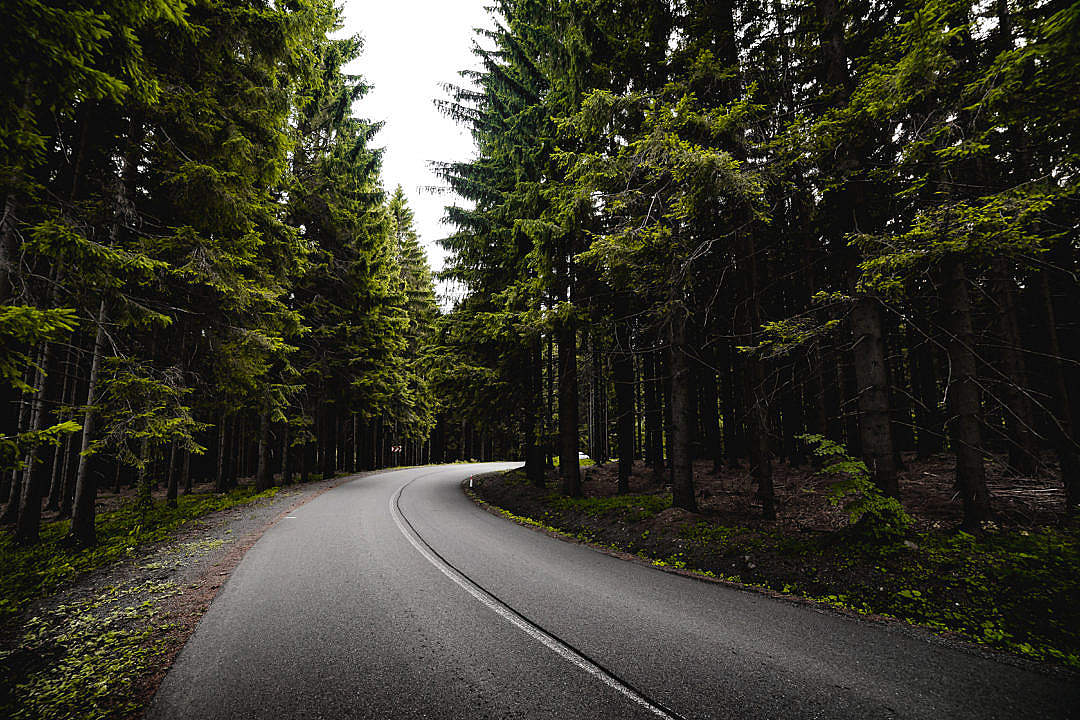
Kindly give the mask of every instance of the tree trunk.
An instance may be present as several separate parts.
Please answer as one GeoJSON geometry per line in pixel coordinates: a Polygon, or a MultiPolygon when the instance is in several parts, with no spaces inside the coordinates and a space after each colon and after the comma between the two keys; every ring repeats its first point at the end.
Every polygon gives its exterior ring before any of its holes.
{"type": "Polygon", "coordinates": [[[545,488],[544,448],[539,436],[543,421],[541,414],[543,405],[542,392],[542,363],[540,338],[536,337],[529,342],[527,355],[528,391],[527,404],[523,425],[525,464],[526,477],[533,486],[541,489],[545,488]]]}
{"type": "Polygon", "coordinates": [[[659,389],[661,371],[656,350],[649,350],[645,354],[643,385],[645,396],[644,400],[645,410],[645,462],[651,468],[654,478],[659,477],[663,467],[662,434],[662,419],[661,396],[659,389]]]}
{"type": "Polygon", "coordinates": [[[915,397],[916,450],[920,459],[927,459],[933,454],[943,451],[944,423],[939,409],[940,395],[933,350],[928,339],[918,333],[909,324],[908,331],[908,341],[911,370],[912,389],[915,397]]]}
{"type": "Polygon", "coordinates": [[[268,490],[273,484],[273,476],[271,471],[270,452],[271,447],[270,438],[270,423],[269,412],[265,411],[260,415],[260,424],[258,450],[258,462],[256,474],[256,492],[262,492],[268,490]]]}
{"type": "Polygon", "coordinates": [[[105,335],[106,302],[103,297],[99,306],[93,353],[86,397],[86,409],[84,413],[79,463],[76,476],[71,525],[68,537],[82,546],[91,546],[95,544],[95,515],[96,481],[89,473],[89,465],[91,458],[89,451],[93,428],[94,406],[97,400],[97,385],[102,355],[104,351],[105,335]]]}
{"type": "Polygon", "coordinates": [[[175,441],[171,444],[169,456],[167,474],[167,484],[166,499],[168,507],[176,507],[177,503],[179,484],[178,474],[176,468],[177,443],[175,441]]]}
{"type": "Polygon", "coordinates": [[[792,358],[780,371],[784,380],[784,386],[781,391],[781,420],[783,453],[788,464],[793,467],[798,467],[802,462],[802,443],[798,442],[795,438],[803,432],[804,425],[802,397],[796,361],[792,358]]]}
{"type": "Polygon", "coordinates": [[[2,214],[0,218],[0,304],[6,304],[13,294],[10,276],[14,266],[15,248],[15,236],[17,199],[14,193],[8,193],[5,198],[2,214]]]}
{"type": "Polygon", "coordinates": [[[217,466],[215,487],[216,491],[220,493],[225,492],[228,488],[227,471],[228,473],[227,461],[229,448],[228,447],[227,418],[226,411],[223,409],[218,426],[218,449],[217,466]]]}
{"type": "Polygon", "coordinates": [[[719,365],[725,378],[723,386],[724,413],[723,422],[723,435],[725,455],[729,469],[739,469],[739,457],[745,454],[745,435],[741,413],[741,385],[737,380],[743,375],[734,351],[734,342],[727,337],[720,341],[718,359],[719,365]]]}
{"type": "Polygon", "coordinates": [[[140,442],[139,456],[138,460],[136,482],[137,500],[139,507],[148,510],[152,507],[152,486],[153,464],[149,455],[149,446],[147,438],[143,438],[140,442]]]}
{"type": "MultiPolygon", "coordinates": [[[[744,386],[744,416],[747,421],[747,436],[751,473],[757,487],[756,495],[762,503],[763,519],[770,520],[776,519],[776,507],[771,464],[768,400],[764,388],[765,373],[762,360],[749,352],[745,357],[744,386]]],[[[742,299],[737,306],[734,327],[736,336],[747,346],[753,345],[754,337],[760,322],[760,310],[758,296],[758,277],[754,239],[747,230],[737,231],[736,244],[739,268],[742,278],[742,299]]]]}
{"type": "Polygon", "coordinates": [[[558,364],[559,368],[558,386],[559,398],[559,426],[560,464],[559,471],[563,494],[570,497],[579,497],[582,493],[579,463],[578,426],[578,382],[576,348],[576,331],[571,321],[564,321],[559,328],[558,364]]]}
{"type": "Polygon", "coordinates": [[[612,363],[612,368],[616,406],[616,422],[618,467],[617,494],[625,494],[629,492],[629,480],[634,460],[635,428],[634,405],[634,363],[630,340],[630,328],[628,322],[619,317],[615,321],[615,353],[612,363]]]}
{"type": "Polygon", "coordinates": [[[289,424],[287,420],[283,425],[281,448],[281,465],[282,485],[288,485],[292,483],[292,475],[290,445],[291,440],[289,424]]]}
{"type": "MultiPolygon", "coordinates": [[[[70,444],[66,442],[70,437],[70,433],[65,437],[65,444],[53,447],[53,456],[48,495],[47,509],[53,511],[59,511],[63,492],[63,477],[67,462],[67,454],[70,444]]],[[[75,374],[71,370],[73,362],[75,347],[73,342],[68,351],[62,378],[62,390],[58,405],[67,406],[73,402],[75,389],[75,374]]],[[[56,418],[59,422],[63,419],[57,410],[56,418]]]]}
{"type": "Polygon", "coordinates": [[[993,261],[992,292],[993,298],[997,305],[997,327],[1001,343],[1002,372],[1006,376],[1002,391],[1006,427],[1009,441],[1008,453],[1010,466],[1021,475],[1032,476],[1037,472],[1039,452],[1038,444],[1034,432],[1034,413],[1028,390],[1026,369],[1020,349],[1023,345],[1021,338],[1015,300],[1015,286],[1005,259],[997,258],[993,261]]]}
{"type": "Polygon", "coordinates": [[[944,314],[948,322],[949,337],[948,350],[951,369],[951,380],[948,388],[949,428],[956,456],[956,488],[961,495],[963,506],[963,529],[977,531],[990,516],[989,497],[986,485],[979,415],[980,399],[976,375],[976,361],[967,278],[962,260],[954,255],[947,255],[942,262],[942,297],[944,314]]]}
{"type": "Polygon", "coordinates": [[[603,465],[608,459],[607,395],[598,339],[594,333],[590,338],[592,365],[591,403],[592,409],[592,440],[590,452],[590,456],[597,465],[603,465]]]}
{"type": "Polygon", "coordinates": [[[860,423],[859,428],[862,455],[879,489],[890,497],[898,497],[899,489],[895,462],[888,392],[888,373],[886,365],[881,321],[876,300],[865,297],[858,297],[852,309],[850,319],[853,344],[852,349],[860,423]]]}
{"type": "Polygon", "coordinates": [[[190,464],[191,458],[191,450],[184,450],[183,468],[182,471],[184,490],[184,495],[192,493],[192,480],[190,464]]]}
{"type": "MultiPolygon", "coordinates": [[[[25,545],[38,543],[41,518],[42,503],[41,492],[41,472],[35,472],[37,463],[38,447],[36,442],[31,448],[25,460],[24,476],[21,489],[15,531],[15,538],[18,543],[25,545]]],[[[34,394],[30,428],[32,432],[39,432],[44,428],[46,383],[46,370],[49,366],[54,344],[45,342],[40,353],[37,377],[37,389],[34,394]]]]}
{"type": "Polygon", "coordinates": [[[1046,272],[1039,273],[1039,288],[1046,319],[1053,390],[1057,396],[1056,417],[1049,417],[1052,438],[1059,462],[1065,493],[1065,513],[1067,517],[1080,517],[1080,445],[1076,440],[1068,387],[1064,371],[1062,350],[1057,328],[1056,314],[1046,272]]]}
{"type": "Polygon", "coordinates": [[[686,328],[687,318],[677,311],[669,321],[671,384],[671,443],[672,499],[673,506],[692,512],[698,511],[694,489],[691,446],[693,432],[692,423],[693,383],[686,328]]]}
{"type": "Polygon", "coordinates": [[[705,457],[711,461],[711,472],[718,475],[722,469],[723,457],[723,451],[719,425],[718,396],[718,389],[715,368],[715,352],[702,350],[702,358],[698,359],[699,379],[698,386],[700,393],[701,410],[700,415],[704,431],[703,436],[705,457]]]}

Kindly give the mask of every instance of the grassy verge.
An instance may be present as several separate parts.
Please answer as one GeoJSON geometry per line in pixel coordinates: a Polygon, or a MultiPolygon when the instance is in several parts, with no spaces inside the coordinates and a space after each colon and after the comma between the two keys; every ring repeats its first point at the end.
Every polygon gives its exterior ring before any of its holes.
{"type": "Polygon", "coordinates": [[[852,528],[831,532],[804,532],[785,526],[724,525],[712,518],[671,509],[671,494],[653,493],[603,497],[567,498],[530,487],[518,471],[488,476],[475,492],[510,518],[643,558],[657,566],[691,570],[715,578],[806,598],[860,613],[896,618],[1035,660],[1047,660],[1080,670],[1080,548],[1080,532],[1075,527],[990,528],[980,537],[941,529],[913,531],[889,541],[867,539],[852,528]]]}
{"type": "Polygon", "coordinates": [[[0,587],[4,588],[0,601],[0,628],[19,616],[33,600],[53,594],[86,573],[132,556],[139,547],[163,540],[182,525],[201,516],[276,494],[277,487],[256,495],[253,486],[241,486],[226,494],[190,494],[180,497],[175,509],[160,501],[149,509],[140,509],[132,502],[117,510],[98,514],[96,528],[99,544],[93,548],[71,549],[63,541],[70,524],[67,520],[44,524],[40,544],[21,548],[6,534],[0,535],[0,587]]]}
{"type": "Polygon", "coordinates": [[[224,544],[220,539],[198,539],[169,548],[160,560],[142,565],[115,585],[100,584],[77,591],[62,605],[46,603],[30,618],[27,611],[35,602],[73,586],[87,573],[139,555],[152,544],[169,539],[181,526],[207,514],[274,496],[278,488],[257,494],[252,486],[242,486],[226,494],[194,494],[182,496],[174,509],[162,502],[142,511],[132,502],[114,511],[101,513],[97,519],[98,547],[75,550],[63,543],[69,522],[51,522],[43,528],[42,543],[26,549],[13,544],[9,537],[0,538],[0,581],[3,591],[0,608],[0,627],[4,627],[5,641],[0,650],[0,716],[17,720],[129,718],[139,715],[150,697],[147,679],[159,672],[181,643],[175,611],[168,609],[167,599],[182,592],[182,588],[170,580],[148,579],[157,571],[175,569],[224,544]]]}
{"type": "Polygon", "coordinates": [[[173,582],[142,582],[107,588],[92,597],[61,606],[29,620],[16,645],[0,653],[0,668],[4,671],[6,688],[0,695],[0,714],[13,720],[127,718],[135,716],[142,710],[146,699],[140,689],[141,680],[156,671],[173,648],[169,632],[173,626],[157,608],[161,600],[181,591],[173,582]]]}

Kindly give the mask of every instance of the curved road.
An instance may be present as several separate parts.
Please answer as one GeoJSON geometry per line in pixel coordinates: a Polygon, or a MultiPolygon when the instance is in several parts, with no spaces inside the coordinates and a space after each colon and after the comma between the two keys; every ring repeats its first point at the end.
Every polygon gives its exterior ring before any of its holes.
{"type": "Polygon", "coordinates": [[[1052,678],[943,643],[897,625],[886,626],[657,571],[531,531],[478,509],[459,489],[469,475],[514,466],[506,463],[403,469],[358,478],[312,500],[275,525],[249,551],[211,607],[158,690],[148,718],[192,718],[545,718],[953,718],[1068,717],[1080,707],[1080,692],[1074,680],[1052,678]]]}

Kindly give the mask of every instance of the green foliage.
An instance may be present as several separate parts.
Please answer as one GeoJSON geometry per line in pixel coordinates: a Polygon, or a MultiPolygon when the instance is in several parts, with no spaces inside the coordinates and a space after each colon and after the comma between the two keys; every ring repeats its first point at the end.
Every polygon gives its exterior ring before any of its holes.
{"type": "Polygon", "coordinates": [[[812,447],[812,452],[826,463],[822,472],[840,478],[829,488],[829,500],[834,505],[843,505],[849,516],[849,520],[859,532],[875,542],[890,542],[901,536],[911,527],[913,520],[897,499],[886,495],[872,482],[869,471],[863,461],[850,456],[843,446],[820,435],[804,434],[796,438],[812,447]]]}
{"type": "Polygon", "coordinates": [[[110,589],[89,599],[58,607],[46,614],[28,619],[14,649],[0,654],[0,667],[11,677],[18,671],[19,682],[10,689],[9,699],[0,699],[0,710],[14,720],[43,720],[62,717],[77,719],[128,717],[142,708],[136,681],[158,668],[169,648],[162,636],[169,626],[152,614],[153,603],[180,591],[171,583],[146,583],[110,589]]]}
{"type": "Polygon", "coordinates": [[[0,437],[0,468],[8,469],[22,467],[21,462],[33,448],[39,448],[45,446],[59,447],[62,439],[67,435],[78,432],[82,429],[79,424],[72,421],[64,421],[38,431],[30,430],[19,433],[13,436],[0,437]]]}
{"type": "Polygon", "coordinates": [[[560,511],[572,510],[583,513],[586,517],[595,518],[610,516],[616,516],[629,522],[637,522],[654,516],[662,511],[671,507],[671,497],[667,495],[637,495],[629,494],[604,497],[589,497],[575,498],[552,494],[547,499],[548,505],[560,511]]]}
{"type": "Polygon", "coordinates": [[[44,341],[52,341],[75,329],[78,322],[76,312],[69,308],[42,309],[25,305],[0,305],[0,382],[7,384],[23,392],[32,392],[33,388],[23,380],[24,371],[31,361],[25,353],[18,350],[19,346],[33,346],[44,341]]]}
{"type": "Polygon", "coordinates": [[[0,587],[4,588],[0,601],[0,626],[8,624],[33,601],[54,592],[91,571],[117,561],[129,558],[141,547],[165,539],[177,528],[192,520],[208,513],[270,497],[277,493],[277,488],[257,494],[252,486],[242,486],[224,494],[187,494],[180,497],[175,508],[164,502],[155,503],[149,510],[135,502],[128,502],[118,510],[102,513],[96,517],[98,545],[92,548],[74,549],[64,543],[70,521],[60,521],[46,524],[42,531],[42,540],[38,545],[27,547],[18,545],[8,535],[0,536],[0,587]]]}
{"type": "MultiPolygon", "coordinates": [[[[1080,589],[1080,535],[1075,528],[1001,531],[992,527],[979,536],[944,531],[910,532],[906,543],[837,542],[837,535],[801,536],[790,529],[726,526],[708,521],[665,527],[653,524],[646,532],[610,521],[638,503],[609,503],[607,497],[576,501],[550,493],[542,497],[542,506],[526,511],[494,508],[508,519],[569,538],[589,541],[607,550],[627,543],[625,550],[660,568],[687,569],[711,578],[798,596],[863,614],[881,615],[908,621],[1032,659],[1049,660],[1080,669],[1080,608],[1074,600],[1080,589]]],[[[518,501],[510,494],[505,503],[513,509],[518,501]]],[[[837,457],[839,448],[830,448],[829,457],[837,457]]],[[[476,491],[482,501],[485,485],[476,491]]]]}

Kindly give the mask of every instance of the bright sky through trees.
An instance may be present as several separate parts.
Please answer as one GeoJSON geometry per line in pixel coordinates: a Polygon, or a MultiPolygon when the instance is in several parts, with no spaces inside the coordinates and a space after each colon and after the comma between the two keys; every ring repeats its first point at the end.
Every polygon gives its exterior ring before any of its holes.
{"type": "Polygon", "coordinates": [[[363,55],[348,70],[361,73],[374,90],[355,108],[358,116],[387,123],[374,143],[386,149],[382,176],[389,192],[400,182],[415,213],[415,225],[434,270],[441,269],[445,252],[435,241],[450,231],[439,222],[448,196],[431,193],[425,188],[439,183],[428,167],[429,160],[455,160],[473,157],[472,141],[465,130],[437,111],[432,100],[445,96],[440,87],[445,82],[461,82],[457,72],[476,63],[470,52],[475,27],[489,24],[484,0],[395,0],[391,2],[373,2],[369,0],[349,0],[345,1],[345,34],[361,33],[365,42],[363,55]]]}

